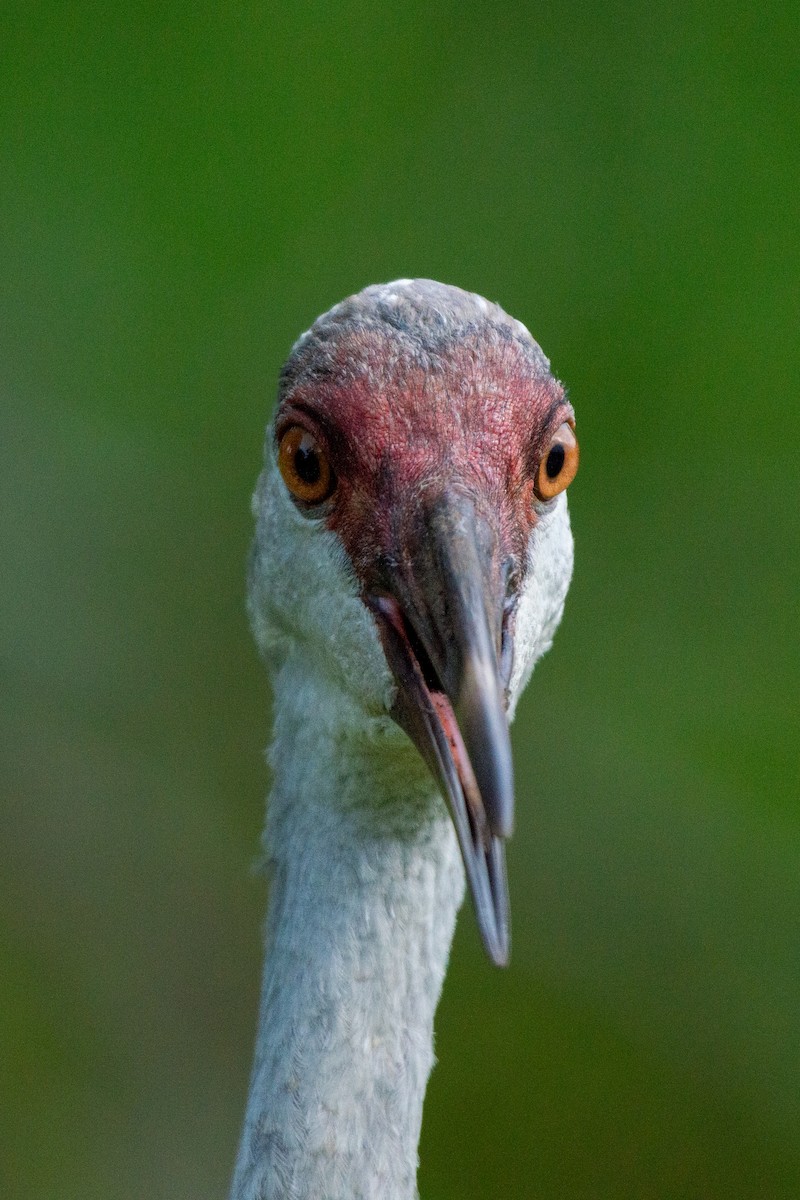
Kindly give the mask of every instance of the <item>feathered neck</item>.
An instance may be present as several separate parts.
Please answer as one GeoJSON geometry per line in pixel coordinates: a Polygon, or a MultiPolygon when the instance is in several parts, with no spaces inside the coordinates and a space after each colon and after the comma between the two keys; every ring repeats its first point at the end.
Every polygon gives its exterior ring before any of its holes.
{"type": "Polygon", "coordinates": [[[231,1195],[232,1200],[412,1200],[416,1195],[417,1153],[425,1089],[433,1061],[433,1023],[464,885],[463,870],[452,826],[442,800],[413,748],[388,718],[369,718],[350,706],[339,690],[311,674],[287,667],[276,678],[276,725],[271,760],[275,775],[265,835],[272,875],[258,1036],[247,1111],[231,1195]]]}

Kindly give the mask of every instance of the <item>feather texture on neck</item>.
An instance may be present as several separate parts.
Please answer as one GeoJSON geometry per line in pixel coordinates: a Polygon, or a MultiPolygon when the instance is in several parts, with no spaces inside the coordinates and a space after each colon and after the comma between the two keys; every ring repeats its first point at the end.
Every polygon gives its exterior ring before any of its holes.
{"type": "Polygon", "coordinates": [[[258,1038],[246,1119],[232,1191],[232,1200],[412,1200],[416,1195],[417,1152],[425,1087],[433,1062],[433,1022],[465,881],[452,824],[430,776],[407,739],[387,717],[366,719],[320,681],[287,663],[276,679],[276,734],[271,756],[275,779],[267,826],[272,881],[258,1038]],[[323,731],[307,714],[326,713],[323,731]]]}

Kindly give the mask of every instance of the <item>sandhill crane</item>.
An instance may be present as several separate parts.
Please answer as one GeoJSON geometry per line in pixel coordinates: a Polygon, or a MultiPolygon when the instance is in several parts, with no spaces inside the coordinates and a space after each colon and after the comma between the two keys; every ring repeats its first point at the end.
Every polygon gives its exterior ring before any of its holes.
{"type": "Polygon", "coordinates": [[[508,721],[536,660],[550,646],[571,578],[573,551],[565,492],[579,462],[572,409],[540,348],[523,325],[477,295],[427,280],[401,280],[364,289],[321,316],[297,342],[281,374],[278,405],[253,503],[256,526],[249,581],[250,622],[274,683],[273,782],[265,838],[272,875],[261,1005],[248,1104],[231,1194],[233,1200],[411,1200],[415,1195],[423,1096],[432,1063],[433,1023],[466,874],[485,948],[495,964],[507,962],[510,940],[503,840],[512,832],[513,788],[508,721]]]}

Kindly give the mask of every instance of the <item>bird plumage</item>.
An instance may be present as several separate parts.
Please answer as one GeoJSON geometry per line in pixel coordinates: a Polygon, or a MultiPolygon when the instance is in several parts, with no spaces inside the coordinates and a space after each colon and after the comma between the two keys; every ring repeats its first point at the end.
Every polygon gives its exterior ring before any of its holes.
{"type": "MultiPolygon", "coordinates": [[[[275,720],[270,760],[274,776],[265,836],[272,877],[258,1043],[231,1200],[409,1200],[416,1195],[417,1148],[425,1087],[432,1064],[433,1021],[464,886],[464,856],[487,948],[499,962],[504,958],[501,880],[504,809],[491,810],[489,791],[506,777],[478,760],[483,726],[468,724],[486,708],[510,716],[537,658],[548,648],[561,615],[572,569],[572,541],[564,493],[542,503],[529,486],[550,437],[573,414],[540,349],[522,325],[482,298],[431,281],[403,281],[366,289],[322,316],[296,344],[281,377],[278,406],[253,504],[256,528],[250,571],[249,608],[255,637],[273,678],[275,720]],[[316,487],[314,463],[293,498],[281,472],[279,451],[286,429],[300,428],[332,465],[334,491],[314,506],[302,499],[316,487]],[[485,567],[483,583],[455,602],[461,558],[447,559],[453,540],[485,567]],[[441,771],[448,738],[430,741],[436,721],[450,738],[450,783],[443,788],[441,771]],[[474,815],[469,782],[473,763],[487,812],[474,815]],[[409,703],[426,709],[427,733],[410,724],[409,703]],[[453,790],[469,819],[456,838],[453,790]],[[456,609],[473,632],[450,628],[456,609]],[[466,682],[473,659],[479,668],[477,681],[466,682]],[[458,748],[460,722],[469,745],[458,748]],[[501,670],[507,642],[514,654],[501,670]]],[[[502,758],[504,732],[488,725],[489,750],[502,758]]]]}

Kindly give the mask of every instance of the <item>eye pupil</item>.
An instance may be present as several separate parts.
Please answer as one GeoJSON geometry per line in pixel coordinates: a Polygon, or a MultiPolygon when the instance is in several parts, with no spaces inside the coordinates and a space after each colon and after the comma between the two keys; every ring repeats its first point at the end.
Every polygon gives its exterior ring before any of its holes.
{"type": "Polygon", "coordinates": [[[560,473],[564,465],[565,457],[565,448],[561,443],[556,443],[551,448],[547,456],[545,467],[546,473],[549,479],[555,479],[560,473]]]}
{"type": "Polygon", "coordinates": [[[284,482],[293,499],[302,506],[317,506],[331,497],[336,487],[336,478],[325,450],[315,436],[308,430],[297,424],[285,430],[279,438],[278,453],[278,466],[284,482]]]}
{"type": "Polygon", "coordinates": [[[320,481],[321,473],[321,467],[319,457],[315,450],[301,445],[295,452],[294,461],[294,467],[298,476],[305,484],[312,486],[320,481]]]}
{"type": "Polygon", "coordinates": [[[545,502],[552,500],[567,488],[574,478],[579,464],[579,449],[572,425],[565,421],[556,431],[539,461],[533,483],[534,493],[538,500],[545,502]]]}

